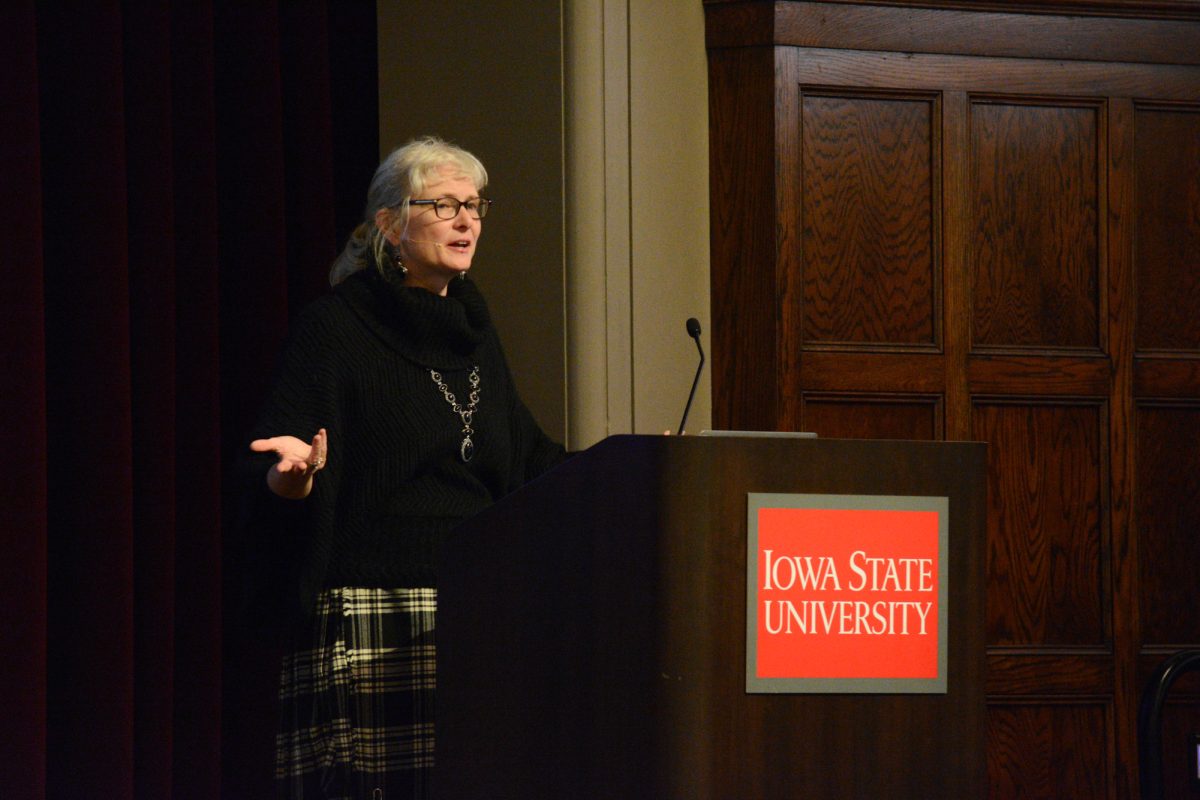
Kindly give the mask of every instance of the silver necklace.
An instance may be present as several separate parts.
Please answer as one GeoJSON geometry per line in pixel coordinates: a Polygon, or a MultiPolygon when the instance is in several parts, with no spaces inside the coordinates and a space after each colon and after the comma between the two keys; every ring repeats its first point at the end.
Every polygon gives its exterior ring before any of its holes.
{"type": "Polygon", "coordinates": [[[430,375],[455,413],[461,418],[463,425],[462,433],[464,437],[460,447],[460,457],[464,463],[469,462],[473,456],[474,451],[472,419],[477,407],[480,395],[479,388],[480,382],[479,367],[475,365],[468,377],[471,389],[469,397],[469,403],[465,408],[459,404],[454,394],[447,385],[438,371],[430,369],[430,375]]]}

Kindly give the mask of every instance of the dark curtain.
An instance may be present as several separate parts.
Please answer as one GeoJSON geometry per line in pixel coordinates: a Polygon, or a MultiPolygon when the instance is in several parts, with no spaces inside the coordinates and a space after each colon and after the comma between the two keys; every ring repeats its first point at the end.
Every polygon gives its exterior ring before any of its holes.
{"type": "Polygon", "coordinates": [[[322,0],[303,2],[18,2],[0,3],[0,220],[4,269],[4,378],[0,396],[4,503],[0,509],[0,587],[5,607],[1,796],[8,798],[233,798],[270,796],[275,652],[240,632],[233,490],[224,476],[240,451],[292,313],[326,289],[328,265],[358,218],[378,152],[375,3],[322,0]]]}

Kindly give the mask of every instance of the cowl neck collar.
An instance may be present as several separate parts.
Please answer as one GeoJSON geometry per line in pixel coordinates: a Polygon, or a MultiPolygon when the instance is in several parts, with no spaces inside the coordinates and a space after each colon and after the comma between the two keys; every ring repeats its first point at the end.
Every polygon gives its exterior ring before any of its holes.
{"type": "Polygon", "coordinates": [[[468,368],[475,363],[474,354],[486,338],[492,326],[486,303],[474,283],[468,279],[455,279],[450,282],[445,298],[421,288],[404,285],[399,275],[384,277],[369,266],[347,278],[337,290],[366,325],[388,345],[405,357],[424,367],[442,369],[468,368]]]}

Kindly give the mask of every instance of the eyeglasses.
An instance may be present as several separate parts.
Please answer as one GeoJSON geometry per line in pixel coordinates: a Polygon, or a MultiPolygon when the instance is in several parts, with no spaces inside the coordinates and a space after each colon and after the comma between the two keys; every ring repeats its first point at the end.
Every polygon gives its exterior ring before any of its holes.
{"type": "Polygon", "coordinates": [[[465,207],[472,218],[477,220],[485,217],[490,206],[493,201],[482,198],[475,198],[464,201],[451,197],[444,197],[435,199],[429,199],[409,200],[409,206],[424,205],[433,206],[436,215],[439,219],[448,220],[456,218],[460,212],[460,209],[465,207]]]}

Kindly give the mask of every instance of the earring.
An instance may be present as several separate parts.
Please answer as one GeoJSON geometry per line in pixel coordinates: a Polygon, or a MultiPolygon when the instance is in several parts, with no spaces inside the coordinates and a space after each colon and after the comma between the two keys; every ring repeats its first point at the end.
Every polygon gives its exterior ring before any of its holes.
{"type": "Polygon", "coordinates": [[[400,273],[402,277],[406,277],[408,273],[408,269],[403,263],[398,252],[393,252],[393,261],[395,266],[400,273]]]}

